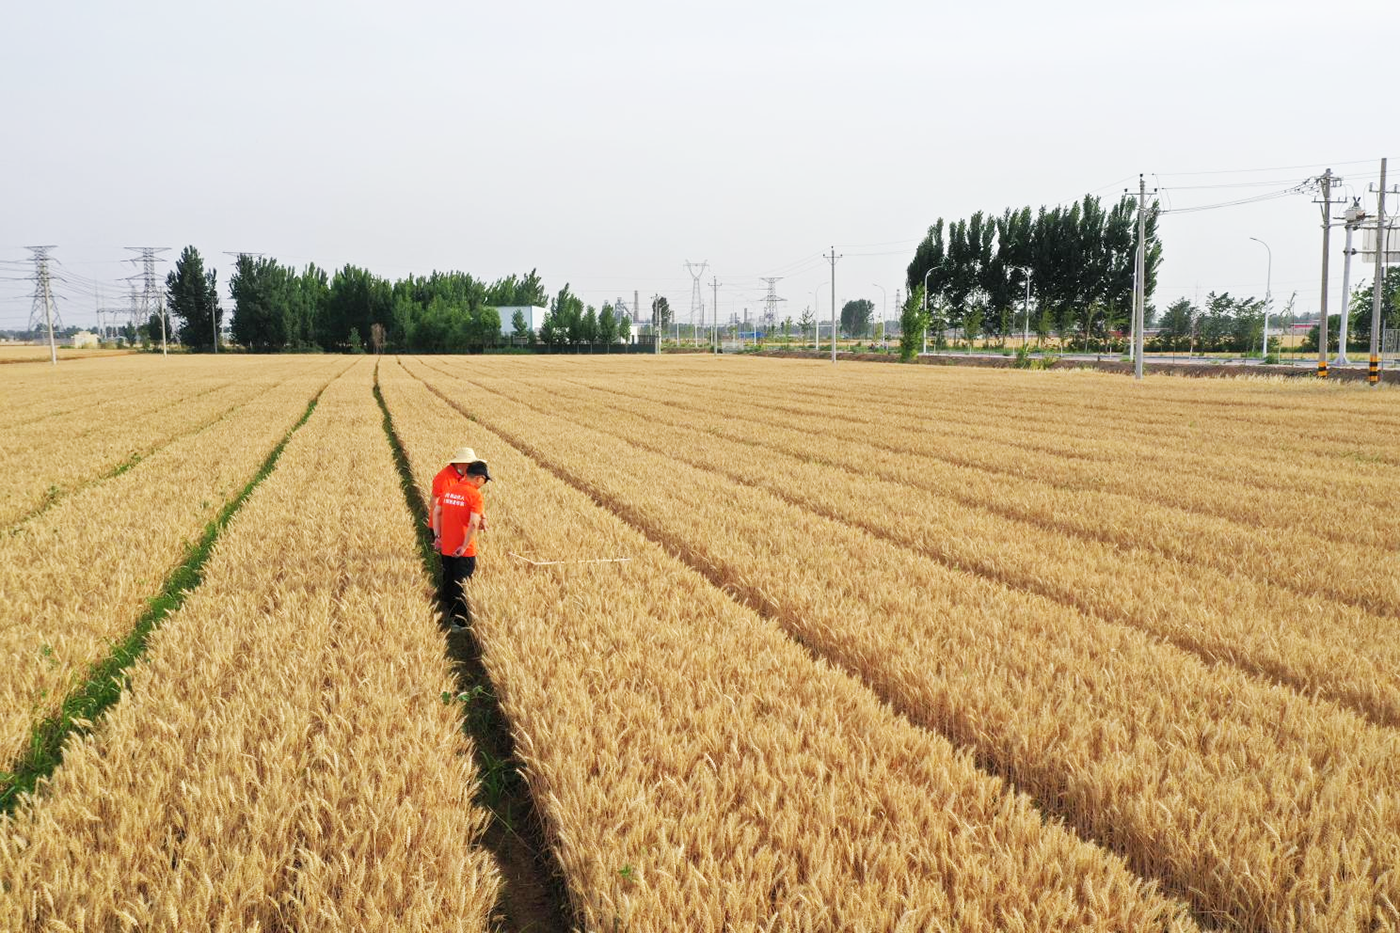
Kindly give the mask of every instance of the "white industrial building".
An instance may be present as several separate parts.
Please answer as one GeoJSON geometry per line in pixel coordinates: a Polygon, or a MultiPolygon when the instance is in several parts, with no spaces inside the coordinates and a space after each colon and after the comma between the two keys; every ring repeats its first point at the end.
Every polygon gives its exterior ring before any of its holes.
{"type": "Polygon", "coordinates": [[[538,306],[506,306],[496,308],[500,318],[502,334],[506,336],[515,336],[513,322],[515,314],[518,310],[523,313],[528,329],[532,332],[538,333],[547,312],[547,308],[538,306]]]}

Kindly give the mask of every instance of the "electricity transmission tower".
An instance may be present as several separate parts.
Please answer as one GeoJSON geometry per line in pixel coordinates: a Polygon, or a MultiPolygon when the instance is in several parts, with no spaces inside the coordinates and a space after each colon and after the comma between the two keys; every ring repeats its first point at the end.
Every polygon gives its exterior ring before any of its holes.
{"type": "MultiPolygon", "coordinates": [[[[170,248],[134,247],[126,247],[127,250],[138,252],[142,270],[140,274],[129,277],[128,281],[139,280],[142,284],[140,306],[138,311],[135,300],[135,286],[133,285],[132,325],[136,328],[149,321],[153,315],[158,315],[161,323],[162,353],[167,355],[167,338],[169,327],[165,312],[164,303],[158,290],[155,268],[155,263],[165,261],[156,257],[157,253],[166,251],[170,248]]],[[[138,259],[129,259],[128,262],[136,263],[138,259]]]]}
{"type": "Polygon", "coordinates": [[[56,365],[56,343],[54,335],[55,329],[61,329],[62,325],[52,293],[50,273],[48,267],[49,251],[57,247],[52,245],[28,247],[35,265],[34,281],[35,289],[29,324],[29,332],[36,332],[46,327],[51,353],[51,364],[56,365]]]}
{"type": "Polygon", "coordinates": [[[765,329],[770,335],[775,325],[776,320],[777,304],[787,300],[776,295],[776,284],[783,277],[761,277],[761,281],[767,282],[768,290],[764,302],[763,322],[765,329]]]}
{"type": "Polygon", "coordinates": [[[704,306],[702,288],[702,279],[708,266],[708,261],[697,263],[686,261],[685,265],[693,280],[691,304],[691,319],[695,344],[699,346],[700,339],[699,334],[704,321],[704,306]]]}

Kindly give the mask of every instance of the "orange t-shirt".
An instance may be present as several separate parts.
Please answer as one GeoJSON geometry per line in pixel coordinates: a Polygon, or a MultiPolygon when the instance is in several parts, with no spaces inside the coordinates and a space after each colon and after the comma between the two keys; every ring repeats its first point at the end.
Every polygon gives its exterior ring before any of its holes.
{"type": "MultiPolygon", "coordinates": [[[[469,482],[461,481],[449,486],[441,495],[440,544],[440,553],[452,555],[466,540],[471,514],[484,515],[484,501],[480,491],[469,482]]],[[[476,556],[476,543],[474,539],[462,556],[476,556]]]]}
{"type": "Polygon", "coordinates": [[[457,473],[454,465],[449,463],[435,475],[432,485],[431,498],[429,502],[429,514],[425,522],[431,529],[432,521],[431,511],[435,503],[450,486],[461,481],[463,477],[457,473]]]}
{"type": "Polygon", "coordinates": [[[440,498],[448,487],[461,481],[462,477],[457,472],[453,464],[448,464],[434,476],[432,487],[432,501],[440,498]]]}

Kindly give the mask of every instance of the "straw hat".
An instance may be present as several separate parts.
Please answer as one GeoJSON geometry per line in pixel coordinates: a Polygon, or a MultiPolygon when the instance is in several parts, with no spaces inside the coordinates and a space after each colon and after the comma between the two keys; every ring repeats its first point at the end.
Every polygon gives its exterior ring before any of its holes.
{"type": "Polygon", "coordinates": [[[470,463],[479,459],[473,449],[469,447],[460,447],[448,461],[449,464],[470,463]]]}

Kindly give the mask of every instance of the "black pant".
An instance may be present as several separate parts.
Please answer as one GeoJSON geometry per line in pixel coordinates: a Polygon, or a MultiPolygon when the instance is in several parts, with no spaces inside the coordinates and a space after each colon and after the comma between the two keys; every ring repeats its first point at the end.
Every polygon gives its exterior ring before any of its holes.
{"type": "Polygon", "coordinates": [[[476,563],[476,556],[455,557],[449,554],[442,554],[442,584],[440,595],[443,612],[449,622],[459,615],[469,621],[470,613],[464,594],[464,582],[474,574],[476,563]]]}

